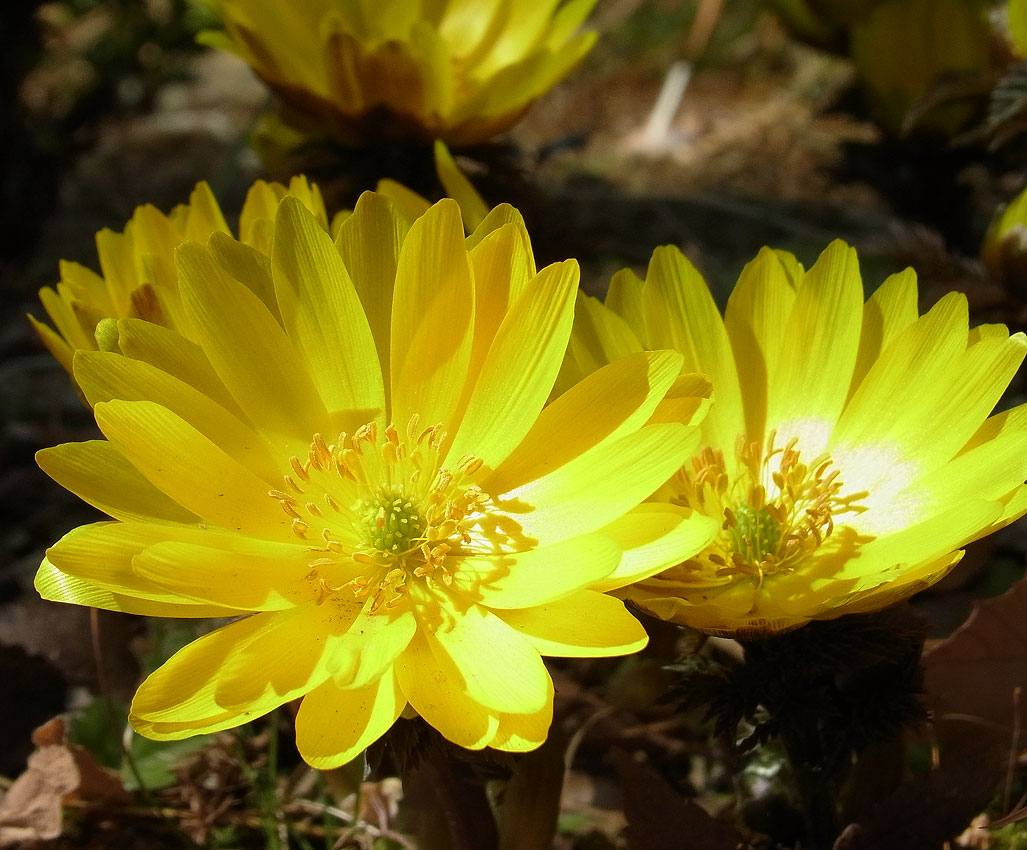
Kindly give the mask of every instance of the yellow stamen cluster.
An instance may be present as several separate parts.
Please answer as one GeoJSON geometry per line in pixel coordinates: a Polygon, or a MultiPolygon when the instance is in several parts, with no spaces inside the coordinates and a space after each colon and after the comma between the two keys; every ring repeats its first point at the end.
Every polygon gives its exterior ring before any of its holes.
{"type": "Polygon", "coordinates": [[[833,533],[837,515],[863,511],[857,500],[867,496],[865,492],[843,495],[839,474],[828,453],[804,464],[795,438],[782,447],[775,447],[776,434],[770,433],[765,447],[740,435],[737,442],[734,475],[728,472],[723,453],[706,446],[676,478],[679,502],[708,516],[723,516],[722,531],[715,543],[698,557],[682,564],[684,571],[697,581],[728,581],[737,576],[749,576],[761,584],[765,576],[792,571],[800,561],[813,553],[833,533]]]}
{"type": "Polygon", "coordinates": [[[451,585],[453,577],[445,558],[455,550],[473,551],[479,528],[492,502],[471,480],[483,463],[471,454],[461,458],[453,471],[440,464],[447,435],[441,424],[422,429],[417,416],[412,416],[403,435],[391,424],[380,433],[374,422],[363,425],[352,434],[343,433],[332,445],[315,433],[305,462],[292,456],[283,489],[268,492],[291,518],[293,534],[306,542],[315,536],[312,526],[320,526],[320,544],[312,549],[318,556],[309,562],[308,580],[314,583],[318,604],[345,587],[358,600],[372,598],[372,612],[396,606],[415,579],[451,585]]]}

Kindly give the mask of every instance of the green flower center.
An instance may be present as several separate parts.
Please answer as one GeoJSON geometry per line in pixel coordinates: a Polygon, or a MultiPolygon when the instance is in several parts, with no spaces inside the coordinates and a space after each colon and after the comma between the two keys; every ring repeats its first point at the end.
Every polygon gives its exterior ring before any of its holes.
{"type": "Polygon", "coordinates": [[[410,550],[423,533],[426,525],[413,500],[405,496],[399,487],[382,485],[373,497],[361,500],[357,509],[359,517],[358,532],[369,549],[385,554],[396,555],[410,550]]]}
{"type": "Polygon", "coordinates": [[[714,582],[724,583],[744,576],[761,584],[766,576],[793,571],[833,534],[837,517],[865,510],[859,502],[867,493],[846,493],[830,455],[824,454],[806,463],[802,458],[796,437],[779,446],[772,431],[763,445],[740,435],[735,448],[736,464],[727,465],[722,452],[707,446],[676,476],[680,502],[706,515],[723,519],[721,535],[706,551],[681,565],[691,577],[705,576],[714,582]]]}
{"type": "Polygon", "coordinates": [[[756,564],[764,560],[770,554],[776,553],[781,536],[781,528],[766,507],[757,510],[748,505],[741,505],[733,510],[734,523],[729,525],[728,529],[734,551],[748,563],[756,564]]]}
{"type": "Polygon", "coordinates": [[[469,453],[449,467],[441,463],[446,434],[441,424],[422,428],[414,415],[403,433],[391,425],[383,429],[370,422],[328,444],[320,433],[314,435],[305,461],[291,456],[282,489],[271,489],[268,496],[278,501],[290,520],[292,534],[309,545],[309,570],[305,577],[310,582],[317,605],[342,592],[347,599],[372,600],[372,613],[396,606],[414,583],[450,586],[455,565],[449,554],[489,552],[504,541],[503,531],[493,529],[491,499],[473,480],[484,463],[469,453]]]}

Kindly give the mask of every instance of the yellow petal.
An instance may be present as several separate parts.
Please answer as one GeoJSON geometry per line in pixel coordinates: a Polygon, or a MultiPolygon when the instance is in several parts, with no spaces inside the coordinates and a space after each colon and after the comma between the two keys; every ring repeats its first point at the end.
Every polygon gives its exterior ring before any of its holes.
{"type": "Polygon", "coordinates": [[[147,616],[160,616],[190,618],[229,617],[237,613],[232,609],[192,602],[170,603],[163,601],[158,602],[129,596],[98,587],[90,582],[67,574],[56,568],[49,560],[44,558],[35,576],[34,587],[44,600],[80,605],[125,613],[147,616]]]}
{"type": "MultiPolygon", "coordinates": [[[[525,230],[525,225],[523,217],[519,211],[508,203],[500,203],[490,211],[480,225],[467,236],[466,243],[467,250],[471,252],[490,234],[508,224],[513,224],[521,230],[525,230]]],[[[529,265],[529,271],[524,279],[524,283],[535,275],[536,268],[530,245],[526,240],[525,248],[529,265]]],[[[516,300],[518,294],[512,291],[511,296],[512,300],[516,300]]]]}
{"type": "Polygon", "coordinates": [[[500,714],[498,727],[489,745],[491,748],[511,752],[524,752],[536,749],[546,740],[552,722],[554,689],[550,681],[547,703],[539,711],[526,714],[500,714]]]}
{"type": "Polygon", "coordinates": [[[609,538],[599,535],[583,535],[548,546],[504,556],[460,558],[454,570],[454,586],[485,606],[498,609],[529,607],[567,595],[605,578],[616,567],[621,555],[619,547],[609,538]]]}
{"type": "Polygon", "coordinates": [[[856,578],[858,587],[883,584],[893,577],[897,578],[907,569],[943,556],[959,548],[975,536],[979,529],[988,525],[1001,514],[1002,509],[999,503],[970,498],[965,500],[959,507],[930,517],[920,522],[914,522],[897,532],[881,536],[860,548],[859,558],[849,558],[831,575],[832,579],[856,578]]]}
{"type": "Polygon", "coordinates": [[[483,222],[489,211],[488,206],[469,180],[460,170],[444,142],[438,139],[434,143],[434,152],[437,175],[448,196],[456,200],[460,206],[465,229],[468,233],[472,232],[483,222]]]}
{"type": "MultiPolygon", "coordinates": [[[[838,419],[848,394],[858,349],[862,309],[862,288],[855,251],[837,240],[829,246],[804,278],[796,296],[777,368],[769,376],[767,430],[777,430],[783,439],[799,435],[803,452],[815,456],[823,450],[831,428],[838,419]]],[[[715,394],[719,390],[714,376],[715,394]]]]}
{"type": "Polygon", "coordinates": [[[194,604],[197,600],[190,596],[183,596],[154,583],[135,573],[132,562],[135,556],[150,545],[183,534],[195,533],[195,529],[153,524],[100,522],[82,526],[72,530],[47,550],[47,560],[61,572],[114,593],[171,605],[194,604]]]}
{"type": "Polygon", "coordinates": [[[619,316],[596,299],[579,292],[575,308],[574,328],[568,348],[566,358],[557,383],[556,392],[560,394],[585,377],[608,363],[642,350],[643,346],[633,329],[619,316]]]}
{"type": "Polygon", "coordinates": [[[352,605],[338,607],[330,601],[321,606],[310,604],[279,612],[246,644],[238,646],[226,656],[218,672],[214,695],[215,702],[225,710],[244,709],[261,715],[285,702],[305,694],[329,678],[329,662],[334,652],[337,635],[343,632],[358,608],[352,605]]]}
{"type": "Polygon", "coordinates": [[[613,441],[606,441],[550,473],[510,491],[500,497],[500,507],[520,524],[523,533],[543,543],[550,543],[595,530],[611,522],[651,494],[677,470],[698,445],[698,429],[675,424],[655,424],[613,441]]]}
{"type": "Polygon", "coordinates": [[[348,272],[331,239],[298,199],[285,198],[277,215],[273,257],[274,281],[285,328],[306,360],[325,407],[339,422],[334,430],[343,430],[346,424],[339,415],[360,411],[354,427],[385,415],[384,386],[374,341],[367,319],[348,272]]]}
{"type": "Polygon", "coordinates": [[[936,304],[930,312],[905,329],[880,356],[852,397],[832,436],[832,445],[889,444],[910,447],[919,444],[925,416],[934,418],[941,400],[940,391],[948,382],[944,379],[954,369],[957,359],[965,349],[967,321],[966,297],[952,292],[936,304]]]}
{"type": "Polygon", "coordinates": [[[388,671],[400,653],[407,648],[417,629],[417,622],[410,608],[372,612],[372,599],[363,606],[345,632],[335,636],[332,655],[328,660],[328,670],[336,685],[343,688],[361,688],[369,685],[388,671]]]}
{"type": "Polygon", "coordinates": [[[328,17],[326,24],[321,53],[323,58],[327,91],[332,101],[343,113],[356,114],[365,109],[366,105],[359,68],[360,51],[358,39],[346,31],[338,18],[328,17]]]}
{"type": "Polygon", "coordinates": [[[452,423],[462,396],[471,347],[474,303],[471,269],[464,247],[463,230],[457,203],[444,199],[413,224],[401,250],[397,269],[391,332],[391,383],[392,421],[404,425],[414,413],[427,425],[452,423]]]}
{"type": "Polygon", "coordinates": [[[210,734],[238,726],[258,716],[245,712],[241,713],[234,711],[219,711],[215,714],[202,718],[179,722],[173,721],[154,721],[142,718],[130,713],[128,720],[133,729],[148,738],[161,741],[179,740],[203,734],[210,734]]]}
{"type": "Polygon", "coordinates": [[[209,239],[207,246],[215,260],[234,278],[248,287],[255,294],[274,317],[278,318],[278,306],[274,289],[270,256],[223,233],[215,233],[209,239]]]}
{"type": "Polygon", "coordinates": [[[494,468],[505,459],[531,428],[549,395],[567,345],[573,319],[573,301],[579,275],[576,261],[551,265],[539,273],[503,320],[484,362],[449,452],[447,465],[452,466],[467,452],[484,461],[485,467],[494,468]]]}
{"type": "Polygon", "coordinates": [[[610,574],[591,585],[592,589],[606,592],[646,578],[693,557],[711,543],[720,531],[721,521],[687,509],[664,503],[648,502],[639,505],[603,528],[600,533],[615,542],[622,552],[617,568],[610,574]]]}
{"type": "Polygon", "coordinates": [[[730,449],[744,426],[743,409],[734,357],[720,313],[706,284],[698,272],[675,246],[663,246],[654,251],[648,269],[644,294],[644,306],[647,337],[645,341],[648,348],[673,348],[684,356],[683,371],[701,373],[710,377],[714,386],[715,402],[703,424],[703,431],[709,444],[730,449]]]}
{"type": "Polygon", "coordinates": [[[221,723],[229,717],[234,717],[236,726],[273,708],[269,706],[256,713],[243,706],[229,710],[215,702],[214,693],[223,665],[236,653],[243,652],[258,637],[281,618],[290,616],[294,612],[269,612],[254,615],[235,621],[195,640],[177,652],[147,678],[139,687],[132,702],[130,718],[134,727],[147,737],[180,738],[206,731],[210,721],[221,723]],[[154,723],[175,724],[174,734],[157,735],[152,727],[154,723]]]}
{"type": "Polygon", "coordinates": [[[447,669],[451,663],[463,679],[466,696],[493,711],[509,713],[531,713],[545,705],[549,676],[537,650],[525,639],[508,626],[497,616],[479,605],[471,605],[467,609],[447,618],[430,632],[422,625],[433,657],[440,668],[447,669]]]}
{"type": "Polygon", "coordinates": [[[546,39],[547,46],[554,49],[558,49],[571,39],[595,7],[597,0],[568,0],[558,8],[549,29],[546,39]]]}
{"type": "Polygon", "coordinates": [[[385,178],[378,182],[375,188],[375,192],[391,201],[394,207],[408,225],[412,223],[430,208],[431,202],[416,192],[397,181],[385,178]]]}
{"type": "Polygon", "coordinates": [[[887,583],[858,592],[832,603],[831,608],[832,615],[836,615],[877,611],[907,599],[914,594],[936,583],[955,567],[962,559],[965,554],[963,550],[952,553],[948,553],[928,563],[919,565],[916,570],[905,572],[900,575],[892,575],[887,583]]]}
{"type": "Polygon", "coordinates": [[[1003,395],[1027,354],[1027,338],[1020,332],[1007,339],[992,336],[981,340],[961,354],[951,375],[943,383],[941,401],[925,414],[920,438],[923,444],[917,453],[927,467],[947,460],[969,440],[1003,395]]]}
{"type": "Polygon", "coordinates": [[[441,5],[444,10],[439,25],[440,34],[459,51],[456,55],[464,59],[464,55],[485,40],[485,36],[503,4],[498,0],[453,0],[441,5]]]}
{"type": "Polygon", "coordinates": [[[205,181],[198,182],[189,197],[188,207],[189,213],[188,218],[183,236],[185,240],[196,241],[204,241],[214,232],[230,234],[230,230],[214,195],[209,186],[205,181]]]}
{"type": "Polygon", "coordinates": [[[1021,485],[1027,477],[1027,405],[1021,405],[989,420],[988,440],[978,444],[926,475],[913,482],[899,493],[893,501],[882,506],[880,511],[920,517],[956,508],[970,495],[976,498],[999,501],[1021,485]]]}
{"type": "Polygon", "coordinates": [[[363,687],[348,689],[339,688],[330,678],[303,698],[295,722],[297,747],[304,760],[318,770],[328,770],[350,762],[385,733],[399,717],[406,703],[393,672],[389,670],[386,675],[363,687]]]}
{"type": "Polygon", "coordinates": [[[756,258],[745,266],[729,299],[725,313],[725,326],[729,335],[736,362],[745,366],[738,373],[745,410],[745,433],[752,435],[764,434],[767,405],[767,377],[776,371],[795,297],[795,290],[778,255],[769,248],[762,248],[756,258]]]}
{"type": "MultiPolygon", "coordinates": [[[[239,227],[239,238],[240,242],[255,249],[266,257],[270,256],[272,247],[270,241],[265,242],[258,236],[257,227],[264,227],[260,222],[273,221],[281,198],[281,184],[268,182],[264,180],[256,180],[247,192],[240,214],[239,227]]],[[[209,246],[214,251],[214,239],[212,238],[209,246]]]]}
{"type": "Polygon", "coordinates": [[[598,657],[628,654],[639,650],[645,646],[648,638],[644,628],[625,608],[621,600],[590,590],[582,590],[574,594],[540,606],[498,612],[499,616],[516,631],[527,638],[541,655],[567,657],[598,657]]]}
{"type": "Polygon", "coordinates": [[[581,381],[542,410],[532,428],[517,447],[484,483],[491,492],[505,492],[542,476],[592,449],[630,433],[646,422],[675,381],[680,369],[681,357],[674,352],[660,351],[633,354],[608,365],[581,381]]]}
{"type": "Polygon", "coordinates": [[[183,305],[194,327],[198,339],[215,370],[238,404],[260,432],[271,437],[294,441],[305,446],[314,434],[328,429],[328,416],[305,364],[281,327],[256,295],[222,270],[207,250],[194,243],[186,243],[176,251],[183,305]]]}
{"type": "Polygon", "coordinates": [[[101,511],[119,520],[194,523],[198,521],[198,517],[161,492],[134,467],[116,447],[105,441],[97,440],[80,443],[68,443],[38,451],[36,460],[41,469],[58,483],[101,511]]]}
{"type": "Polygon", "coordinates": [[[653,414],[648,420],[648,424],[672,422],[688,425],[698,425],[704,420],[710,408],[713,389],[712,385],[705,376],[692,373],[687,373],[678,376],[668,393],[660,402],[653,414]]]}
{"type": "Polygon", "coordinates": [[[643,297],[644,283],[632,270],[626,268],[615,273],[611,278],[604,304],[622,318],[640,341],[645,336],[644,302],[643,297]]]}
{"type": "Polygon", "coordinates": [[[469,373],[477,375],[499,328],[511,305],[519,301],[530,280],[536,275],[528,234],[521,223],[512,221],[498,227],[482,237],[469,252],[474,275],[475,298],[474,338],[469,373]]]}
{"type": "Polygon", "coordinates": [[[495,735],[499,722],[498,717],[468,695],[464,681],[459,669],[447,654],[434,655],[425,636],[418,632],[397,660],[395,668],[399,685],[405,698],[419,715],[451,742],[468,749],[481,749],[490,742],[495,735]]]}
{"type": "Polygon", "coordinates": [[[362,304],[375,341],[382,375],[390,375],[390,331],[393,299],[399,253],[409,227],[398,215],[390,203],[384,197],[366,191],[358,200],[352,215],[343,222],[336,239],[336,247],[346,266],[362,304]]]}
{"type": "Polygon", "coordinates": [[[41,340],[65,371],[71,374],[72,370],[72,364],[73,350],[63,337],[48,326],[36,320],[30,313],[27,317],[41,340]]]}
{"type": "Polygon", "coordinates": [[[116,400],[97,405],[95,413],[98,424],[105,435],[146,478],[176,502],[209,522],[245,533],[289,539],[288,524],[279,504],[268,496],[268,483],[257,477],[228,454],[170,411],[151,402],[142,401],[128,402],[116,400]]]}
{"type": "Polygon", "coordinates": [[[148,401],[160,405],[176,415],[217,445],[231,447],[233,457],[261,478],[273,478],[280,474],[279,466],[260,437],[221,406],[186,383],[144,362],[108,352],[78,352],[75,359],[75,376],[91,407],[115,399],[126,401],[148,401]]]}
{"type": "MultiPolygon", "coordinates": [[[[40,300],[61,336],[65,339],[70,347],[76,350],[82,348],[92,349],[96,346],[92,336],[92,327],[84,328],[73,308],[73,298],[62,298],[59,292],[49,287],[45,287],[39,290],[40,300]]],[[[82,272],[87,272],[95,277],[95,274],[84,268],[82,272]]],[[[62,273],[68,268],[62,265],[62,273]]],[[[102,279],[97,279],[102,287],[102,279]]],[[[65,289],[59,286],[59,290],[65,289]]]]}
{"type": "Polygon", "coordinates": [[[133,558],[132,567],[139,576],[184,597],[243,611],[280,610],[310,601],[315,594],[303,577],[309,570],[310,552],[301,545],[265,543],[246,551],[230,551],[192,543],[165,541],[148,547],[133,558]]]}
{"type": "Polygon", "coordinates": [[[850,394],[855,391],[879,356],[903,330],[918,319],[918,299],[916,274],[911,268],[889,276],[867,301],[864,307],[859,349],[850,394]]]}
{"type": "Polygon", "coordinates": [[[141,319],[118,319],[118,336],[119,348],[125,356],[148,363],[165,372],[178,378],[218,403],[227,410],[238,416],[245,416],[214,370],[200,346],[176,332],[141,319]]]}

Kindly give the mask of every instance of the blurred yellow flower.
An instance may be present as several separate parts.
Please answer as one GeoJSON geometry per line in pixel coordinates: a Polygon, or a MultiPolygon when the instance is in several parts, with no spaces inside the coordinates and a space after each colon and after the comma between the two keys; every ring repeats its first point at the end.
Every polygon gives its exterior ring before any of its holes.
{"type": "Polygon", "coordinates": [[[1024,189],[1007,205],[997,211],[990,225],[982,246],[982,258],[989,271],[998,281],[1022,290],[1027,282],[1027,189],[1024,189]]]}
{"type": "Polygon", "coordinates": [[[622,592],[648,612],[710,633],[754,637],[845,614],[875,610],[907,597],[943,577],[962,557],[961,547],[1013,521],[1027,510],[1027,404],[987,419],[1024,357],[1027,339],[996,324],[969,330],[966,297],[952,292],[918,317],[916,277],[911,270],[889,277],[865,304],[855,251],[835,241],[807,273],[790,255],[765,249],[743,270],[722,318],[702,277],[675,247],[657,248],[643,282],[627,269],[613,278],[605,306],[594,299],[580,298],[562,382],[587,373],[612,357],[647,348],[673,347],[684,355],[684,369],[708,374],[713,384],[713,405],[702,425],[702,446],[658,495],[716,518],[723,525],[717,539],[706,551],[622,592]]]}
{"type": "Polygon", "coordinates": [[[387,138],[426,141],[441,139],[452,145],[464,146],[482,142],[512,126],[532,102],[567,75],[594,43],[596,32],[576,33],[597,0],[533,0],[384,0],[374,3],[357,0],[313,0],[297,5],[267,0],[215,0],[225,30],[201,33],[202,42],[239,54],[279,96],[284,122],[305,134],[355,144],[387,138]]]}
{"type": "Polygon", "coordinates": [[[867,15],[854,23],[850,30],[850,54],[856,66],[857,77],[872,117],[891,135],[902,135],[910,130],[951,136],[966,126],[987,98],[995,79],[991,76],[997,64],[992,54],[993,36],[988,16],[992,6],[987,0],[883,0],[874,4],[867,15]]]}
{"type": "Polygon", "coordinates": [[[46,449],[37,458],[48,475],[115,519],[75,529],[46,552],[35,586],[48,599],[150,615],[239,618],[183,648],[141,685],[132,704],[131,723],[147,737],[175,739],[234,726],[302,696],[296,722],[297,746],[308,763],[324,769],[345,763],[384,733],[408,706],[452,741],[467,748],[532,749],[545,740],[552,713],[553,686],[540,656],[605,656],[634,652],[646,643],[646,633],[618,599],[603,593],[661,570],[709,545],[718,524],[684,507],[643,502],[697,447],[708,382],[679,378],[682,357],[674,352],[640,352],[598,371],[547,404],[570,334],[579,268],[571,260],[536,271],[528,237],[517,211],[501,205],[466,239],[457,203],[444,199],[409,226],[384,197],[367,192],[333,239],[296,198],[285,197],[277,213],[270,266],[254,264],[247,270],[264,280],[240,282],[242,265],[231,265],[242,245],[185,243],[176,252],[183,336],[131,317],[116,322],[119,351],[78,351],[74,373],[107,439],[46,449]]]}
{"type": "MultiPolygon", "coordinates": [[[[1002,51],[992,49],[999,41],[990,23],[996,4],[990,0],[768,0],[793,32],[816,45],[849,56],[855,65],[855,74],[871,117],[892,137],[921,132],[951,136],[965,127],[984,104],[1002,61],[1002,51]]],[[[1015,1],[1010,6],[1011,24],[1017,16],[1015,1]]]]}

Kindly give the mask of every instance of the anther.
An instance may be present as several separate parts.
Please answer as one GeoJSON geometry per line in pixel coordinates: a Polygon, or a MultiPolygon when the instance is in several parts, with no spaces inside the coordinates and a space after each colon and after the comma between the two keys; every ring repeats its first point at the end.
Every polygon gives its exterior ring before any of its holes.
{"type": "Polygon", "coordinates": [[[297,456],[292,456],[289,461],[293,470],[299,478],[305,482],[309,483],[310,479],[308,472],[297,456]]]}

